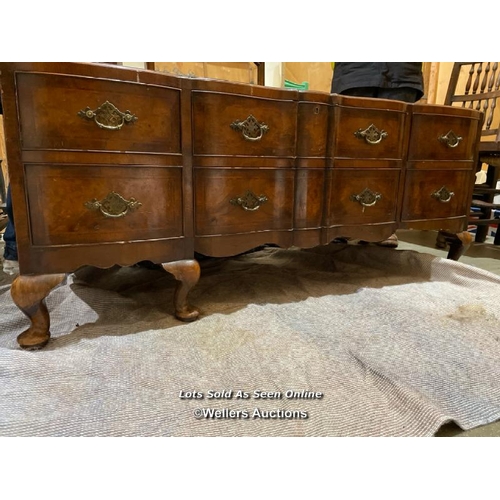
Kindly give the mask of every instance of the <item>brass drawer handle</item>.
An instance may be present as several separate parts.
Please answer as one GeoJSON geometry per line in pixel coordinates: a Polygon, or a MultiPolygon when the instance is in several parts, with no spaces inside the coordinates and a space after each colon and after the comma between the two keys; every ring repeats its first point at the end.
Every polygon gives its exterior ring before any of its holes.
{"type": "Polygon", "coordinates": [[[99,201],[95,198],[92,200],[85,203],[85,207],[91,210],[97,211],[98,209],[105,217],[112,218],[117,218],[124,217],[128,212],[139,208],[143,204],[132,198],[129,200],[124,199],[121,195],[115,192],[110,192],[103,200],[99,201]]]}
{"type": "Polygon", "coordinates": [[[107,101],[93,111],[88,107],[78,112],[78,116],[90,120],[94,120],[99,127],[110,130],[120,130],[125,123],[134,123],[138,118],[128,110],[122,113],[115,105],[107,101]]]}
{"type": "Polygon", "coordinates": [[[438,140],[446,145],[446,146],[450,148],[454,148],[458,146],[461,140],[462,142],[463,138],[463,137],[456,135],[451,129],[447,134],[439,136],[438,140]]]}
{"type": "Polygon", "coordinates": [[[432,197],[443,203],[448,203],[455,194],[455,193],[450,191],[444,186],[443,185],[440,189],[431,194],[432,197]]]}
{"type": "Polygon", "coordinates": [[[268,201],[268,197],[264,195],[256,196],[252,191],[247,191],[244,196],[229,200],[232,205],[237,205],[241,206],[244,210],[249,211],[255,211],[259,209],[262,204],[268,201]]]}
{"type": "Polygon", "coordinates": [[[253,141],[258,141],[262,139],[263,135],[269,131],[269,127],[264,123],[259,123],[253,115],[249,115],[246,120],[242,121],[238,120],[234,121],[230,126],[233,130],[241,131],[243,136],[246,140],[253,141]]]}
{"type": "Polygon", "coordinates": [[[359,129],[353,134],[358,138],[363,139],[368,143],[374,145],[380,143],[384,138],[388,137],[388,133],[383,130],[379,130],[372,122],[365,130],[359,129]]]}
{"type": "Polygon", "coordinates": [[[364,213],[365,207],[370,207],[375,205],[382,197],[381,193],[374,192],[368,188],[365,188],[362,192],[356,195],[351,195],[349,200],[358,202],[362,205],[364,213]]]}

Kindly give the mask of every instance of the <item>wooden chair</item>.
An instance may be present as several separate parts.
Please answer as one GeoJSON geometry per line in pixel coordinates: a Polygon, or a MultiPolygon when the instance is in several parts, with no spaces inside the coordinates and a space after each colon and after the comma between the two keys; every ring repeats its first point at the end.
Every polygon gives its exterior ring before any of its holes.
{"type": "MultiPolygon", "coordinates": [[[[500,204],[494,204],[494,196],[500,193],[500,189],[497,189],[497,183],[500,177],[500,69],[498,62],[455,62],[453,68],[444,104],[467,107],[485,112],[479,152],[478,171],[487,165],[486,182],[482,184],[475,184],[471,209],[470,224],[477,226],[475,242],[484,242],[488,233],[489,224],[500,224],[500,217],[494,217],[494,210],[500,210],[500,204]]],[[[497,227],[494,245],[500,245],[500,231],[497,227]]]]}

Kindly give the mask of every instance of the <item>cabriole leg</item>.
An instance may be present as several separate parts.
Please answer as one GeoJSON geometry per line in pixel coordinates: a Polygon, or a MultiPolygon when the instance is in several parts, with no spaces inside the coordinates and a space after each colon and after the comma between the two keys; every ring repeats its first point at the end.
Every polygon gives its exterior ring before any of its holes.
{"type": "Polygon", "coordinates": [[[200,266],[196,260],[184,260],[161,264],[164,270],[172,274],[178,282],[175,292],[174,299],[175,315],[179,320],[187,322],[196,320],[199,315],[199,311],[188,303],[188,294],[192,287],[196,285],[200,276],[200,266]]]}
{"type": "Polygon", "coordinates": [[[66,274],[54,274],[50,275],[20,275],[13,282],[11,286],[11,295],[14,302],[17,306],[31,321],[31,326],[16,338],[21,348],[29,350],[33,350],[43,348],[48,342],[50,338],[50,317],[45,303],[45,299],[52,289],[60,285],[65,280],[66,274]]]}
{"type": "Polygon", "coordinates": [[[447,243],[450,247],[447,257],[448,259],[458,261],[460,257],[464,254],[469,247],[473,239],[472,234],[466,231],[458,233],[452,233],[445,231],[439,231],[437,242],[437,246],[443,249],[447,243]]]}

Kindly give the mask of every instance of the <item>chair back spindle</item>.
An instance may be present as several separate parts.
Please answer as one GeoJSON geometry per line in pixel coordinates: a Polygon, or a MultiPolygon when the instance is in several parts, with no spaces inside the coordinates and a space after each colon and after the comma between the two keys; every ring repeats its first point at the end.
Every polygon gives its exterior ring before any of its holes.
{"type": "MultiPolygon", "coordinates": [[[[498,62],[462,62],[454,64],[444,104],[451,105],[458,105],[484,112],[484,116],[479,152],[478,170],[486,168],[486,183],[475,187],[473,197],[470,224],[477,225],[476,242],[484,242],[488,233],[489,226],[499,225],[500,220],[497,215],[500,211],[500,206],[496,197],[500,192],[497,186],[500,179],[500,113],[498,103],[500,96],[500,71],[498,62]]],[[[497,226],[494,245],[500,244],[500,228],[497,226]]]]}

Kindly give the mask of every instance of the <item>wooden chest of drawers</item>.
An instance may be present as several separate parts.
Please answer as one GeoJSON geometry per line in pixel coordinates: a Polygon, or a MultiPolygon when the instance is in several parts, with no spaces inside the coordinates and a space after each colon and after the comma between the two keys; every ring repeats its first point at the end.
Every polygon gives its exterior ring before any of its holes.
{"type": "Polygon", "coordinates": [[[151,260],[173,273],[180,283],[175,298],[176,316],[189,321],[199,314],[187,301],[187,294],[200,275],[194,252],[214,256],[233,255],[267,243],[313,247],[341,236],[376,241],[386,238],[399,228],[442,229],[456,233],[465,230],[473,183],[482,114],[473,110],[271,88],[200,79],[178,78],[148,71],[93,64],[61,63],[0,63],[9,173],[11,179],[21,274],[11,286],[14,301],[30,317],[32,325],[18,340],[24,348],[39,348],[48,341],[49,320],[43,299],[68,273],[84,265],[107,267],[151,260]]]}

